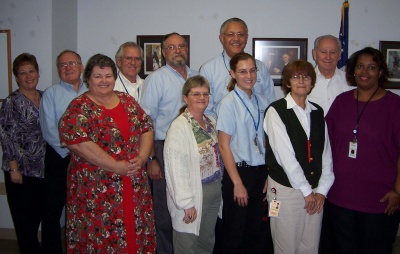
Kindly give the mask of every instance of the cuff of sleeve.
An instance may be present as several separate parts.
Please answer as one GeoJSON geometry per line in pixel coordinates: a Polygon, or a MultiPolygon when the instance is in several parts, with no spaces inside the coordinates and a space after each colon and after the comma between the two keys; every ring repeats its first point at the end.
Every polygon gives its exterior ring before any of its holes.
{"type": "Polygon", "coordinates": [[[311,194],[312,192],[312,190],[310,186],[308,185],[301,187],[300,190],[302,193],[304,197],[305,197],[311,194]]]}

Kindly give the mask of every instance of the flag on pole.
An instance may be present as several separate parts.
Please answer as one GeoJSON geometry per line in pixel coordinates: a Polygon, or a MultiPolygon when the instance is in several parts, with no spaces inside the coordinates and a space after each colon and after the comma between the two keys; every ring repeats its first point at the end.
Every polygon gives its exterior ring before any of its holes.
{"type": "Polygon", "coordinates": [[[348,1],[349,0],[345,0],[343,3],[341,11],[341,24],[339,34],[339,40],[341,41],[342,51],[341,58],[338,63],[337,66],[339,69],[346,65],[346,64],[348,57],[348,46],[349,26],[349,9],[350,5],[348,1]]]}

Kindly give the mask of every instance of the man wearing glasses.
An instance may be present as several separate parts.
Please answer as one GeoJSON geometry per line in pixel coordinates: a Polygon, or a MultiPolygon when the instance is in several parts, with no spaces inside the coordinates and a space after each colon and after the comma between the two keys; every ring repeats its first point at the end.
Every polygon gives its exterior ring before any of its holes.
{"type": "MultiPolygon", "coordinates": [[[[203,65],[200,69],[200,74],[205,77],[209,81],[212,97],[211,97],[205,114],[217,116],[216,111],[217,105],[228,92],[226,88],[231,78],[229,73],[230,67],[230,59],[235,55],[241,52],[243,52],[248,40],[248,29],[246,23],[239,18],[230,18],[221,25],[219,39],[223,47],[222,53],[203,65]]],[[[262,62],[256,59],[257,70],[257,80],[253,90],[256,92],[266,96],[271,104],[275,100],[274,85],[272,79],[269,74],[266,65],[262,62]]]]}
{"type": "Polygon", "coordinates": [[[173,33],[165,35],[162,42],[162,53],[167,64],[151,74],[145,79],[143,87],[143,94],[141,100],[141,105],[147,114],[153,119],[155,136],[154,151],[147,164],[147,169],[149,177],[152,181],[154,211],[156,231],[157,249],[157,254],[173,253],[172,238],[172,227],[170,215],[167,207],[166,194],[166,184],[164,170],[163,150],[166,133],[172,121],[177,117],[179,110],[183,105],[182,94],[182,89],[185,82],[188,78],[198,75],[197,71],[191,69],[187,66],[188,52],[188,45],[184,38],[177,33],[173,33]]]}
{"type": "Polygon", "coordinates": [[[84,69],[80,55],[73,51],[69,50],[65,50],[58,55],[56,62],[60,82],[47,88],[43,94],[40,105],[40,123],[43,136],[47,143],[45,159],[45,176],[44,180],[45,188],[45,212],[42,222],[42,243],[43,253],[62,254],[62,249],[60,219],[66,200],[67,170],[70,160],[69,150],[66,148],[61,148],[58,127],[59,120],[72,100],[79,95],[87,91],[87,87],[83,83],[80,77],[84,69]]]}
{"type": "Polygon", "coordinates": [[[114,90],[127,93],[133,97],[134,97],[137,102],[140,102],[142,86],[144,80],[139,77],[138,73],[140,72],[143,59],[143,49],[134,42],[126,42],[121,45],[116,53],[115,58],[116,64],[119,70],[117,79],[116,80],[114,90]]]}

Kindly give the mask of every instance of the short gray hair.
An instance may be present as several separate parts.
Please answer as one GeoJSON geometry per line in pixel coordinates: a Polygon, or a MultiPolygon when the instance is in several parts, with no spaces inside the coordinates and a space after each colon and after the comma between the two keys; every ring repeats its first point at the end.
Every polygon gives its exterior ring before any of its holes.
{"type": "Polygon", "coordinates": [[[245,32],[248,33],[248,29],[247,24],[241,19],[236,17],[228,19],[224,22],[223,23],[220,28],[220,34],[223,34],[226,27],[229,23],[236,22],[241,23],[245,28],[245,32]]]}
{"type": "Polygon", "coordinates": [[[132,41],[128,41],[128,42],[123,43],[118,49],[115,55],[115,61],[123,56],[123,50],[127,47],[133,47],[139,49],[140,53],[141,60],[143,60],[144,56],[144,53],[142,48],[136,43],[132,41]]]}
{"type": "Polygon", "coordinates": [[[321,40],[326,39],[331,39],[337,42],[337,45],[340,51],[342,50],[341,45],[341,41],[336,37],[332,35],[322,35],[324,36],[320,36],[315,39],[314,44],[314,49],[318,48],[321,40]]]}

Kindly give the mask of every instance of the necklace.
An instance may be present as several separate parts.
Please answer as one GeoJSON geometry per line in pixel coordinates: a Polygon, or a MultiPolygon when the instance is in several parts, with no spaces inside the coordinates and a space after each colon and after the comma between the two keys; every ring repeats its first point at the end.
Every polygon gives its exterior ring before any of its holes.
{"type": "Polygon", "coordinates": [[[32,95],[28,96],[28,94],[26,94],[20,90],[20,93],[24,95],[25,97],[34,102],[39,102],[40,100],[40,93],[36,90],[35,89],[35,94],[33,98],[32,99],[32,95]]]}
{"type": "Polygon", "coordinates": [[[359,93],[357,87],[356,94],[356,115],[357,113],[356,120],[356,124],[353,130],[354,138],[354,140],[357,140],[356,135],[357,137],[358,131],[358,126],[362,115],[366,107],[370,101],[374,96],[377,92],[379,88],[379,85],[371,96],[367,101],[362,109],[360,114],[359,115],[358,101],[359,103],[358,97],[359,93]]]}

